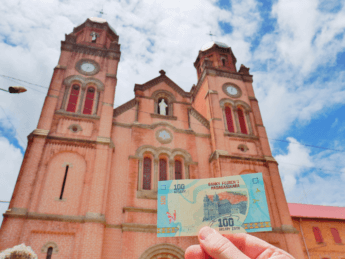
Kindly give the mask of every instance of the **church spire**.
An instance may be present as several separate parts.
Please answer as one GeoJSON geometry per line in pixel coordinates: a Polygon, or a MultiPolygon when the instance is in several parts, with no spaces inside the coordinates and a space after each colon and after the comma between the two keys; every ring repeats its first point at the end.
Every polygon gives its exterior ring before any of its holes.
{"type": "Polygon", "coordinates": [[[231,48],[224,43],[215,41],[211,41],[203,45],[195,62],[194,61],[194,65],[197,70],[198,80],[202,74],[206,67],[210,67],[215,68],[221,70],[232,72],[236,72],[236,58],[232,52],[231,48]]]}

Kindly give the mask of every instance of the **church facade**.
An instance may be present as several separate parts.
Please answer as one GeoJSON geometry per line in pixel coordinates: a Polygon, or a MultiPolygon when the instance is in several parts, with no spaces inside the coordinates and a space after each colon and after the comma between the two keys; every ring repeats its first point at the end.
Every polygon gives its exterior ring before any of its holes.
{"type": "Polygon", "coordinates": [[[0,250],[24,243],[32,247],[39,259],[48,258],[150,258],[183,258],[185,249],[189,246],[198,243],[197,237],[157,238],[157,184],[159,180],[211,178],[262,172],[273,231],[252,234],[303,259],[302,246],[290,216],[276,161],[272,156],[257,101],[252,86],[253,81],[248,68],[242,65],[238,71],[236,67],[236,59],[230,47],[222,43],[212,42],[201,49],[194,63],[197,73],[197,82],[188,93],[174,83],[162,69],[159,76],[143,84],[134,86],[135,98],[117,108],[113,109],[117,78],[117,70],[121,55],[117,32],[104,20],[99,18],[90,18],[72,31],[61,44],[61,56],[54,72],[37,127],[28,137],[29,141],[13,195],[0,231],[0,250]]]}

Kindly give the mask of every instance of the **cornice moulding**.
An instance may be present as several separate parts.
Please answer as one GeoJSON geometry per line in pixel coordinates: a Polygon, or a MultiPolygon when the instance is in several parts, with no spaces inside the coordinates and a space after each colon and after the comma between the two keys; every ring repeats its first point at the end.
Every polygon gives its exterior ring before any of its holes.
{"type": "Polygon", "coordinates": [[[49,132],[49,130],[40,129],[36,129],[31,133],[35,136],[39,136],[44,137],[48,136],[49,132]]]}
{"type": "Polygon", "coordinates": [[[253,82],[252,77],[254,76],[250,75],[244,75],[236,72],[232,72],[220,70],[213,67],[206,67],[202,74],[202,76],[200,77],[198,82],[194,89],[192,87],[191,94],[192,98],[196,98],[195,97],[200,89],[201,85],[202,85],[204,80],[206,77],[206,75],[213,76],[217,76],[230,78],[243,81],[246,82],[253,82]]]}
{"type": "Polygon", "coordinates": [[[103,57],[116,60],[120,60],[121,53],[118,51],[109,49],[101,48],[90,46],[73,43],[65,41],[61,41],[61,51],[67,51],[85,54],[103,57]]]}
{"type": "Polygon", "coordinates": [[[163,75],[161,75],[149,81],[142,85],[138,84],[135,84],[134,92],[135,91],[139,90],[140,91],[144,91],[162,82],[164,82],[169,86],[183,97],[190,98],[191,96],[192,95],[188,92],[186,92],[169,78],[167,76],[163,75]]]}
{"type": "Polygon", "coordinates": [[[188,110],[190,110],[190,115],[191,115],[196,119],[209,130],[210,128],[210,124],[208,120],[195,109],[192,107],[188,110]]]}
{"type": "Polygon", "coordinates": [[[94,119],[99,120],[100,118],[100,116],[94,115],[87,115],[75,113],[69,112],[62,110],[59,110],[55,111],[55,114],[62,115],[68,117],[84,118],[87,119],[94,119]]]}
{"type": "Polygon", "coordinates": [[[196,137],[209,138],[212,136],[210,134],[202,133],[197,133],[190,129],[188,130],[183,129],[179,129],[169,124],[162,122],[156,124],[150,125],[146,124],[142,124],[137,122],[129,124],[128,123],[124,123],[113,121],[113,125],[116,126],[127,128],[138,127],[136,128],[154,129],[159,126],[167,126],[172,129],[175,133],[181,133],[195,135],[196,137]]]}
{"type": "Polygon", "coordinates": [[[123,210],[123,212],[136,212],[151,213],[157,213],[157,209],[142,208],[134,207],[124,207],[123,210]]]}
{"type": "Polygon", "coordinates": [[[59,65],[58,65],[53,69],[59,69],[66,70],[67,68],[67,66],[59,65]]]}
{"type": "Polygon", "coordinates": [[[152,118],[156,118],[170,120],[177,120],[177,117],[173,116],[165,115],[155,114],[151,113],[150,115],[152,118]]]}
{"type": "Polygon", "coordinates": [[[122,231],[125,232],[125,231],[136,232],[153,233],[157,233],[157,225],[142,224],[128,223],[123,223],[122,226],[122,231]]]}
{"type": "Polygon", "coordinates": [[[135,107],[135,106],[137,102],[135,99],[133,99],[129,101],[113,110],[113,117],[116,117],[127,111],[132,108],[135,107]]]}

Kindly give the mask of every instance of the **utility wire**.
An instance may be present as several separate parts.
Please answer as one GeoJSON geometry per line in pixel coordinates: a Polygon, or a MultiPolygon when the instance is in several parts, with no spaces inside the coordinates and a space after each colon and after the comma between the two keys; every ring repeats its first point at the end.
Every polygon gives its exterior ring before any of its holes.
{"type": "MultiPolygon", "coordinates": [[[[308,147],[315,148],[337,152],[345,152],[345,150],[341,150],[335,149],[319,146],[308,144],[304,144],[299,142],[295,142],[287,140],[277,139],[265,137],[261,137],[259,138],[264,138],[270,140],[287,143],[296,144],[308,147]]],[[[48,89],[50,88],[48,87],[37,84],[34,84],[23,80],[8,76],[0,74],[0,76],[4,77],[12,81],[15,80],[17,80],[26,83],[48,89]]],[[[138,112],[151,114],[149,112],[139,111],[138,112]]],[[[64,92],[62,91],[56,90],[54,89],[49,89],[51,90],[60,92],[64,92]]],[[[223,131],[224,129],[219,128],[215,128],[213,129],[221,130],[223,131]]],[[[188,124],[188,121],[178,120],[175,121],[187,122],[188,124]]],[[[116,108],[121,106],[122,105],[117,105],[116,108]]],[[[38,91],[43,94],[47,94],[45,93],[38,91]]],[[[194,124],[198,124],[196,123],[194,123],[190,122],[190,123],[194,124]]],[[[37,91],[36,89],[33,90],[35,90],[37,91]]]]}
{"type": "MultiPolygon", "coordinates": [[[[294,144],[298,144],[304,146],[321,149],[334,151],[337,152],[344,152],[344,150],[340,150],[317,146],[309,144],[305,144],[297,142],[286,140],[277,139],[261,137],[270,140],[288,143],[294,144]]],[[[15,82],[15,80],[26,83],[31,85],[36,86],[47,89],[49,89],[49,87],[31,83],[26,81],[11,77],[3,75],[0,75],[1,76],[6,78],[10,80],[11,81],[15,82]]],[[[334,172],[334,170],[330,170],[322,168],[305,166],[282,162],[278,162],[281,164],[285,164],[300,167],[306,167],[311,169],[315,169],[325,171],[334,172]]],[[[308,190],[307,193],[304,190],[304,195],[301,195],[305,197],[303,197],[297,201],[297,203],[306,198],[306,194],[310,192],[312,190],[308,190]]],[[[11,125],[15,128],[14,126],[9,119],[3,108],[0,106],[11,125]]],[[[47,94],[31,87],[28,87],[40,93],[45,94],[47,94]]],[[[0,199],[0,203],[9,203],[9,201],[1,201],[0,199]]],[[[137,112],[140,112],[150,114],[149,112],[139,111],[137,112]]],[[[213,129],[221,130],[225,130],[220,128],[215,128],[213,129]]],[[[189,121],[177,120],[178,121],[184,122],[188,122],[189,121]]],[[[26,143],[20,138],[19,134],[18,136],[23,143],[26,143]]],[[[56,91],[61,92],[63,92],[58,90],[50,89],[56,91]]],[[[121,106],[122,105],[117,105],[116,108],[121,106]]],[[[134,110],[136,109],[132,109],[130,110],[134,110]]],[[[193,123],[196,124],[198,123],[193,123]]]]}
{"type": "MultiPolygon", "coordinates": [[[[318,146],[308,144],[298,143],[300,142],[295,142],[287,140],[276,139],[265,137],[259,137],[265,139],[277,141],[288,143],[301,145],[309,147],[316,148],[333,151],[338,152],[345,152],[345,150],[341,150],[329,148],[318,146]]],[[[214,129],[225,131],[224,130],[223,128],[218,128],[214,127],[214,129]]],[[[137,111],[143,113],[152,114],[149,112],[141,111],[137,111]]],[[[188,121],[178,120],[178,119],[174,121],[179,121],[188,123],[188,121]]],[[[195,124],[199,125],[198,123],[194,123],[190,122],[191,124],[195,124]]],[[[136,109],[128,109],[131,110],[135,110],[136,112],[136,109]]],[[[119,107],[118,105],[116,108],[119,107]]]]}
{"type": "Polygon", "coordinates": [[[8,76],[4,75],[2,75],[0,73],[0,76],[2,76],[2,77],[10,79],[15,80],[26,83],[32,85],[37,86],[39,87],[48,89],[49,87],[44,86],[37,84],[31,83],[23,80],[8,76]]]}

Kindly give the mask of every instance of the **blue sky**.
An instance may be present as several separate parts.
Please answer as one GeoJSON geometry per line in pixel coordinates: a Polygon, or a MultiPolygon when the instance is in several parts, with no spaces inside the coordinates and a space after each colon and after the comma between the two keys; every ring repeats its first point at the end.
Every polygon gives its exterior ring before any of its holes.
{"type": "MultiPolygon", "coordinates": [[[[60,41],[78,25],[82,23],[89,17],[96,16],[103,6],[104,17],[119,34],[122,54],[118,72],[118,83],[116,92],[115,105],[120,105],[133,98],[133,88],[135,83],[141,84],[159,75],[158,71],[164,69],[172,80],[188,92],[196,81],[196,74],[193,64],[202,45],[210,40],[209,32],[215,35],[212,39],[225,43],[231,47],[237,59],[237,69],[242,64],[248,66],[254,77],[254,87],[268,135],[273,154],[279,163],[279,168],[288,202],[296,202],[325,205],[344,206],[345,162],[344,158],[345,142],[345,72],[345,8],[342,1],[292,0],[259,1],[251,0],[223,0],[157,1],[149,0],[111,1],[101,0],[97,2],[89,0],[63,1],[53,0],[39,1],[12,0],[3,3],[0,9],[0,47],[3,53],[0,63],[1,75],[17,78],[27,82],[19,81],[0,76],[1,87],[6,88],[10,85],[23,85],[29,89],[25,94],[16,95],[0,92],[0,165],[4,172],[0,177],[0,201],[10,199],[26,146],[27,137],[36,127],[49,83],[60,54],[60,41]],[[39,87],[28,83],[44,86],[39,87]]],[[[0,212],[4,212],[8,205],[0,203],[0,212]]]]}

